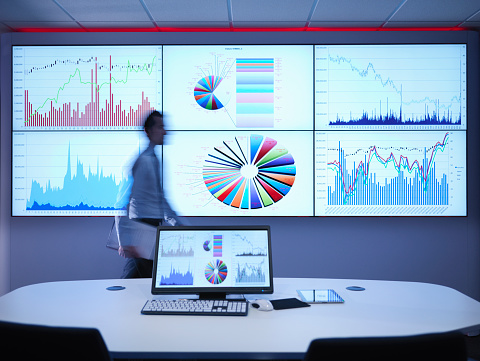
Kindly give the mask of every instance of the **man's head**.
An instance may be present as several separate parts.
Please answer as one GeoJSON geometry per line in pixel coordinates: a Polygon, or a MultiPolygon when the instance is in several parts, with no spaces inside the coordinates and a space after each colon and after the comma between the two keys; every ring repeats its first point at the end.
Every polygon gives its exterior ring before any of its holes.
{"type": "Polygon", "coordinates": [[[144,130],[151,142],[155,144],[155,145],[159,145],[163,144],[164,136],[166,135],[166,131],[164,128],[163,115],[157,111],[153,111],[147,118],[144,124],[144,130]]]}

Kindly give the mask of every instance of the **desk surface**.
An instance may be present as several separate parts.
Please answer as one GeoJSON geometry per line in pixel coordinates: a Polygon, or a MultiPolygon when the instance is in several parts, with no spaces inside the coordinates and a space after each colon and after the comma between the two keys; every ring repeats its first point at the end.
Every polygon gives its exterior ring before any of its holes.
{"type": "MultiPolygon", "coordinates": [[[[311,340],[317,338],[373,336],[397,336],[460,330],[467,332],[480,330],[480,303],[473,299],[451,288],[431,284],[407,282],[361,280],[275,278],[274,282],[275,294],[262,296],[269,299],[297,297],[296,289],[333,288],[345,300],[345,304],[319,304],[304,308],[263,312],[250,307],[248,317],[196,316],[159,316],[141,315],[140,311],[147,299],[166,297],[150,295],[150,279],[130,280],[98,280],[43,283],[20,288],[0,297],[0,320],[6,321],[57,326],[92,327],[99,329],[113,357],[118,358],[247,358],[291,359],[302,358],[311,340]],[[121,291],[107,291],[106,286],[121,285],[127,287],[121,291]],[[345,288],[352,285],[365,286],[365,291],[349,291],[345,288]]],[[[248,300],[257,299],[257,295],[245,295],[248,300]]]]}

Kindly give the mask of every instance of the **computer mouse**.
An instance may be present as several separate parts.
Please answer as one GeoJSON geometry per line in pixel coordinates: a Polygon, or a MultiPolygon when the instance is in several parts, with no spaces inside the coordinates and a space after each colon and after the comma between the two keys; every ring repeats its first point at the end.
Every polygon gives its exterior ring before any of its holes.
{"type": "Polygon", "coordinates": [[[252,307],[256,308],[261,311],[271,311],[274,309],[272,304],[269,300],[263,299],[258,299],[256,300],[251,302],[252,306],[252,307]]]}

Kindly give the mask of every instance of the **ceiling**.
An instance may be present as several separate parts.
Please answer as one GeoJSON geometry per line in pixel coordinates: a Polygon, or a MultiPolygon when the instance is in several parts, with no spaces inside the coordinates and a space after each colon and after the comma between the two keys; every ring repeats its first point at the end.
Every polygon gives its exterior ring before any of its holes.
{"type": "Polygon", "coordinates": [[[96,31],[113,30],[170,31],[178,29],[239,31],[247,29],[284,29],[289,30],[354,29],[384,30],[412,28],[480,29],[480,0],[0,0],[0,33],[24,31],[96,31]]]}

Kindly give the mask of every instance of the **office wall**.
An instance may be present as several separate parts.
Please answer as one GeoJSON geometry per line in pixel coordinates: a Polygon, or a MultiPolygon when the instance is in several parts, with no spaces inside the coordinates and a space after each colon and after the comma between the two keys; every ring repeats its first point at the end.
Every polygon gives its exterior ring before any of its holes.
{"type": "MultiPolygon", "coordinates": [[[[316,277],[362,279],[375,279],[429,282],[449,286],[480,300],[480,253],[479,204],[480,194],[478,190],[480,146],[478,140],[480,134],[478,100],[469,100],[468,147],[468,217],[338,217],[190,218],[190,224],[270,224],[272,229],[274,262],[274,277],[316,277]]],[[[111,217],[10,217],[10,107],[2,93],[0,180],[0,293],[33,283],[64,280],[115,278],[121,274],[124,260],[106,247],[105,242],[113,221],[111,217]]],[[[387,43],[396,33],[378,32],[370,34],[337,32],[332,34],[262,33],[253,35],[233,33],[214,34],[218,42],[229,43],[240,38],[247,42],[268,42],[276,38],[278,42],[295,43],[301,39],[307,43],[321,42],[326,38],[333,42],[348,38],[350,42],[361,41],[368,35],[378,43],[387,43]]],[[[200,34],[178,34],[141,34],[146,40],[167,35],[174,44],[196,40],[200,34]]],[[[427,41],[436,35],[429,32],[409,32],[400,35],[427,41]]],[[[58,42],[77,41],[77,34],[59,34],[58,42]]],[[[478,67],[469,72],[468,82],[479,83],[478,67]]],[[[95,41],[109,43],[111,39],[109,34],[95,34],[95,41]]],[[[133,40],[139,34],[126,34],[121,41],[133,40]]],[[[445,31],[441,36],[448,42],[449,36],[459,36],[445,31]]],[[[1,79],[3,89],[6,81],[4,75],[1,79]]]]}

